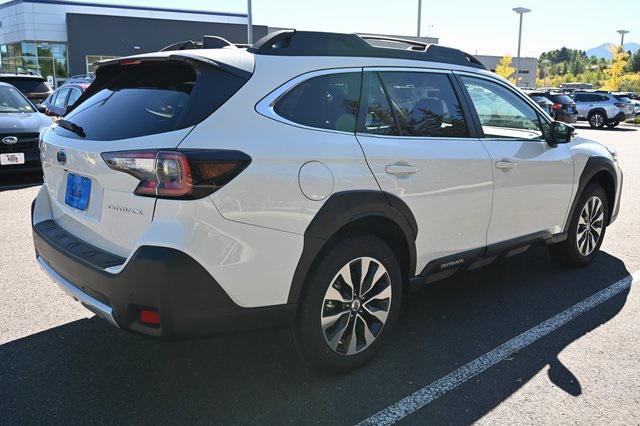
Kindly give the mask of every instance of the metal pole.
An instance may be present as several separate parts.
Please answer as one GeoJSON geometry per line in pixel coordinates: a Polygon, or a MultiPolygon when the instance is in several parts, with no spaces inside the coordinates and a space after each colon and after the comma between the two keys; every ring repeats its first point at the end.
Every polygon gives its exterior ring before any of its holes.
{"type": "Polygon", "coordinates": [[[518,82],[518,76],[520,69],[521,44],[522,31],[523,17],[523,13],[519,13],[519,27],[518,46],[517,51],[516,72],[516,86],[518,82]]]}
{"type": "Polygon", "coordinates": [[[623,46],[624,46],[624,35],[626,34],[622,33],[621,36],[621,41],[620,45],[623,46]]]}
{"type": "Polygon", "coordinates": [[[247,13],[248,17],[247,30],[247,41],[249,45],[253,44],[252,23],[252,2],[253,1],[249,0],[247,2],[247,13]]]}
{"type": "Polygon", "coordinates": [[[418,0],[418,6],[417,25],[417,37],[420,37],[421,31],[421,8],[422,0],[418,0]]]}

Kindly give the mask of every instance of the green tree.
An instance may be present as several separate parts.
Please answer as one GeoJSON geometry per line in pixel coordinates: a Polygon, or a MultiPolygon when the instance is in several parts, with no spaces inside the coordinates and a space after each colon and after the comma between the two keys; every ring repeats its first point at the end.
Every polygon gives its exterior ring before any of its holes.
{"type": "Polygon", "coordinates": [[[629,63],[629,70],[632,72],[640,72],[640,49],[638,49],[631,57],[629,63]]]}

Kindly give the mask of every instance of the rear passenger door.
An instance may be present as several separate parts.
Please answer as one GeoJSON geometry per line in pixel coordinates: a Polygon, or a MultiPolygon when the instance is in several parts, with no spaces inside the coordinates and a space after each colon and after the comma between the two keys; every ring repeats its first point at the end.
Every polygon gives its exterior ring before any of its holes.
{"type": "Polygon", "coordinates": [[[405,202],[413,213],[418,223],[417,247],[417,273],[421,272],[429,263],[429,271],[445,269],[463,263],[484,248],[491,207],[492,176],[490,156],[475,136],[468,120],[468,111],[461,100],[459,91],[451,73],[439,70],[391,69],[385,68],[365,69],[363,91],[357,137],[364,151],[368,163],[382,190],[397,196],[405,202]]]}

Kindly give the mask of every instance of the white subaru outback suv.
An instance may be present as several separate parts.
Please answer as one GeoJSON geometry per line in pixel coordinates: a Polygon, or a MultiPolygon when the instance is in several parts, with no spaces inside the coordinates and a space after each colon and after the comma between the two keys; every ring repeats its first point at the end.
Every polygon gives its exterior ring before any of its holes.
{"type": "Polygon", "coordinates": [[[33,235],[38,263],[74,298],[117,327],[153,336],[196,335],[266,326],[290,325],[299,350],[313,367],[342,371],[358,367],[373,356],[387,338],[400,311],[402,298],[414,287],[518,253],[536,243],[547,244],[553,257],[567,265],[584,266],[593,259],[618,211],[622,177],[614,154],[601,144],[573,136],[573,127],[552,120],[535,103],[506,81],[485,69],[474,57],[455,49],[398,40],[386,40],[353,34],[284,31],[269,35],[246,50],[231,46],[213,49],[167,51],[104,62],[97,68],[97,78],[64,119],[40,136],[45,182],[32,206],[33,235]]]}

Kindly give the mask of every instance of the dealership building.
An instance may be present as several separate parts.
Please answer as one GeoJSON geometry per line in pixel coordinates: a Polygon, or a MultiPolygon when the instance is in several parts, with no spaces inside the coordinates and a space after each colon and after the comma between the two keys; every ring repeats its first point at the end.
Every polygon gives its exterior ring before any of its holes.
{"type": "MultiPolygon", "coordinates": [[[[60,0],[12,0],[0,5],[0,67],[3,72],[33,72],[53,80],[62,80],[70,76],[91,73],[95,62],[106,59],[156,51],[168,45],[185,40],[202,40],[202,35],[214,35],[223,37],[234,43],[247,43],[247,14],[122,5],[110,5],[60,0]]],[[[537,58],[521,58],[518,85],[534,87],[537,70],[537,58]]],[[[280,29],[259,25],[253,25],[253,39],[257,40],[268,33],[280,29]]],[[[477,55],[478,59],[493,71],[500,57],[477,55]]],[[[426,37],[397,36],[427,43],[438,43],[438,38],[426,37]]]]}
{"type": "MultiPolygon", "coordinates": [[[[61,79],[74,75],[91,73],[94,62],[104,59],[156,51],[170,44],[185,40],[201,40],[204,34],[218,35],[236,43],[247,43],[247,14],[118,5],[108,5],[58,0],[13,0],[0,5],[0,66],[4,72],[25,72],[32,71],[46,77],[61,79]]],[[[254,40],[267,34],[267,26],[253,25],[254,40]]]]}

